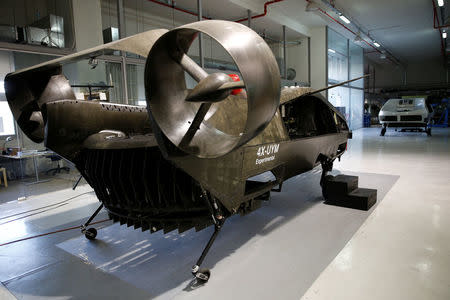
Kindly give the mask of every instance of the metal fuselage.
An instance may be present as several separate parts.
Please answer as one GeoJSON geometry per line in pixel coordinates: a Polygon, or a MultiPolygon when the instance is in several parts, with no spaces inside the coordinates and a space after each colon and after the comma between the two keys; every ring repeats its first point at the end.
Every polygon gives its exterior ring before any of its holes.
{"type": "MultiPolygon", "coordinates": [[[[62,100],[47,104],[45,109],[47,134],[46,146],[74,162],[87,181],[93,186],[99,199],[103,202],[114,220],[154,231],[160,229],[168,230],[178,228],[181,232],[193,227],[201,229],[211,224],[210,213],[201,198],[201,188],[205,190],[220,203],[227,215],[238,213],[245,214],[259,207],[271,190],[289,178],[310,170],[320,163],[323,156],[332,160],[344,152],[349,134],[345,122],[323,97],[300,97],[280,106],[316,103],[331,124],[329,130],[311,135],[306,131],[304,136],[289,135],[287,126],[289,117],[282,118],[280,109],[263,132],[246,144],[223,156],[207,159],[184,153],[170,153],[170,160],[161,152],[155,137],[151,130],[146,109],[141,107],[72,100],[62,100]],[[273,179],[264,182],[254,181],[249,178],[268,171],[273,173],[273,179]]],[[[216,110],[215,114],[231,110],[225,106],[222,110],[216,110]]]]}
{"type": "Polygon", "coordinates": [[[343,116],[322,96],[311,96],[308,88],[283,89],[280,93],[279,71],[270,49],[258,35],[243,25],[222,21],[208,21],[186,25],[168,32],[164,30],[150,31],[10,74],[5,79],[6,95],[13,114],[24,133],[35,142],[44,142],[47,147],[73,163],[92,187],[114,221],[154,232],[162,229],[166,232],[177,229],[181,232],[194,227],[199,230],[213,223],[211,203],[217,206],[213,210],[219,215],[225,217],[238,213],[245,214],[258,208],[270,195],[270,191],[287,179],[310,170],[320,163],[333,160],[344,153],[350,132],[343,116]],[[61,65],[66,62],[99,55],[108,49],[133,52],[143,56],[148,55],[145,78],[148,108],[143,107],[77,100],[68,81],[62,74],[61,65]],[[245,84],[245,92],[208,103],[194,103],[186,101],[187,90],[184,81],[184,70],[201,82],[209,76],[185,56],[197,32],[204,32],[223,42],[239,68],[245,84]],[[262,182],[253,180],[253,176],[271,171],[274,178],[262,182]],[[190,131],[192,136],[184,146],[183,141],[190,131]],[[242,36],[250,41],[242,47],[242,36]],[[228,26],[234,30],[222,31],[223,26],[228,26]],[[199,112],[206,107],[200,119],[199,112]]]}

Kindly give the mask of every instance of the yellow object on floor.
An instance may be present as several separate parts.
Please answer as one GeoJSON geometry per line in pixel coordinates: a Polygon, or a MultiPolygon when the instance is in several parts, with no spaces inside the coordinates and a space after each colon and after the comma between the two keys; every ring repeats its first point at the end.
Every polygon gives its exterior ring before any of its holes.
{"type": "MultiPolygon", "coordinates": [[[[5,187],[8,187],[7,181],[6,170],[5,168],[0,168],[0,173],[3,172],[3,178],[5,187]]],[[[1,173],[0,175],[0,185],[1,183],[1,173]]]]}

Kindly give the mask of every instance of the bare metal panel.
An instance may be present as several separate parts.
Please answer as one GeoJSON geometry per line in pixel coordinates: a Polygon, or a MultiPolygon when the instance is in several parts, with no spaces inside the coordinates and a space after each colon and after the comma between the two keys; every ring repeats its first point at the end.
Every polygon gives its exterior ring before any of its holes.
{"type": "MultiPolygon", "coordinates": [[[[91,185],[113,221],[153,232],[162,230],[166,233],[176,229],[181,233],[191,228],[200,230],[214,224],[216,230],[192,271],[198,280],[208,280],[210,273],[198,268],[226,218],[234,214],[246,215],[261,206],[261,202],[269,199],[272,189],[291,177],[310,170],[321,163],[325,173],[331,169],[333,161],[344,153],[350,133],[344,117],[325,99],[308,88],[286,88],[280,91],[280,76],[277,64],[269,47],[258,35],[246,26],[231,22],[214,20],[189,24],[170,30],[152,30],[28,68],[7,75],[5,81],[6,96],[14,116],[24,133],[35,142],[44,142],[47,147],[74,163],[87,182],[91,185]],[[137,106],[114,104],[76,99],[67,79],[60,73],[62,64],[100,55],[111,49],[130,52],[146,57],[145,83],[147,108],[137,106]],[[220,43],[233,59],[242,77],[237,81],[222,73],[209,74],[186,54],[192,42],[199,33],[207,34],[220,43]],[[274,175],[266,181],[256,181],[249,178],[269,171],[274,175]],[[185,71],[198,82],[192,90],[186,88],[185,71]]],[[[96,238],[94,228],[82,228],[89,239],[96,238]]]]}

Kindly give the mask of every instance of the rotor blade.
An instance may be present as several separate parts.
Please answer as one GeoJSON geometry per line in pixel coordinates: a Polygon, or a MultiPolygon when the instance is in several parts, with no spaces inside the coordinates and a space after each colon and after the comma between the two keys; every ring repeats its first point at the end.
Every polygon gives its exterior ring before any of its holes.
{"type": "Polygon", "coordinates": [[[194,136],[199,129],[202,122],[210,108],[212,104],[213,103],[202,103],[193,120],[190,126],[180,142],[179,145],[180,148],[183,148],[189,145],[194,137],[194,136]]]}
{"type": "Polygon", "coordinates": [[[221,85],[217,90],[225,90],[232,89],[230,90],[236,89],[245,88],[245,84],[244,81],[240,80],[241,81],[232,82],[228,82],[221,85]]]}
{"type": "Polygon", "coordinates": [[[208,73],[186,54],[184,54],[181,59],[179,63],[188,74],[192,77],[198,82],[200,82],[200,81],[208,76],[208,73]]]}
{"type": "MultiPolygon", "coordinates": [[[[199,129],[201,124],[209,110],[212,104],[213,103],[202,103],[199,108],[191,124],[179,144],[179,148],[184,148],[190,144],[196,133],[199,129]]],[[[185,71],[198,82],[208,77],[208,73],[186,54],[184,54],[179,62],[185,71]]]]}
{"type": "Polygon", "coordinates": [[[209,75],[198,83],[197,86],[188,93],[185,100],[189,102],[217,102],[221,101],[226,98],[231,94],[234,89],[239,88],[245,88],[244,82],[240,81],[234,82],[227,74],[223,73],[214,73],[209,75]]]}
{"type": "Polygon", "coordinates": [[[307,93],[302,96],[304,96],[313,94],[321,92],[332,88],[347,84],[348,83],[358,80],[362,79],[363,78],[371,76],[369,75],[371,74],[367,74],[362,76],[349,80],[336,84],[323,88],[307,93]]]}

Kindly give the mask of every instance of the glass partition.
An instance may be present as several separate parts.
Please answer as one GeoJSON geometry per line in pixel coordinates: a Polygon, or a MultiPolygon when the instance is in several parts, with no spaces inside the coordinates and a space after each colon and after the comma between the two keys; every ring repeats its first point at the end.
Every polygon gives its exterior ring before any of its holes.
{"type": "Polygon", "coordinates": [[[348,80],[348,43],[347,39],[332,30],[328,30],[328,81],[334,83],[348,80]]]}
{"type": "MultiPolygon", "coordinates": [[[[364,67],[363,49],[357,45],[350,43],[349,46],[349,64],[350,70],[349,75],[350,79],[356,78],[362,76],[364,67]]],[[[363,79],[362,79],[350,83],[351,86],[356,87],[362,88],[364,87],[364,83],[363,79]]]]}
{"type": "Polygon", "coordinates": [[[87,60],[84,60],[69,64],[63,66],[63,73],[68,79],[73,88],[77,99],[92,100],[98,100],[116,103],[120,103],[124,104],[122,78],[121,63],[98,60],[95,64],[91,63],[87,60]]]}
{"type": "Polygon", "coordinates": [[[330,103],[334,106],[344,115],[350,126],[350,101],[349,88],[342,86],[334,88],[333,88],[329,90],[328,96],[330,103]]]}
{"type": "MultiPolygon", "coordinates": [[[[328,28],[327,33],[328,48],[327,52],[328,62],[328,84],[331,85],[358,77],[363,76],[363,49],[338,33],[328,28]]],[[[351,130],[354,130],[363,127],[363,106],[364,90],[363,92],[364,83],[363,79],[339,87],[328,90],[328,99],[345,117],[351,130]]]]}
{"type": "Polygon", "coordinates": [[[21,52],[13,52],[14,68],[16,70],[18,70],[29,67],[57,58],[57,56],[38,54],[27,53],[21,52]]]}
{"type": "Polygon", "coordinates": [[[351,111],[350,115],[351,115],[350,123],[352,129],[357,129],[362,127],[363,125],[363,118],[364,108],[363,110],[364,90],[360,89],[351,88],[350,91],[351,111]]]}
{"type": "Polygon", "coordinates": [[[128,104],[133,105],[137,105],[146,106],[146,102],[144,80],[144,74],[145,66],[138,64],[127,64],[126,68],[127,70],[127,82],[128,100],[128,104]]]}

